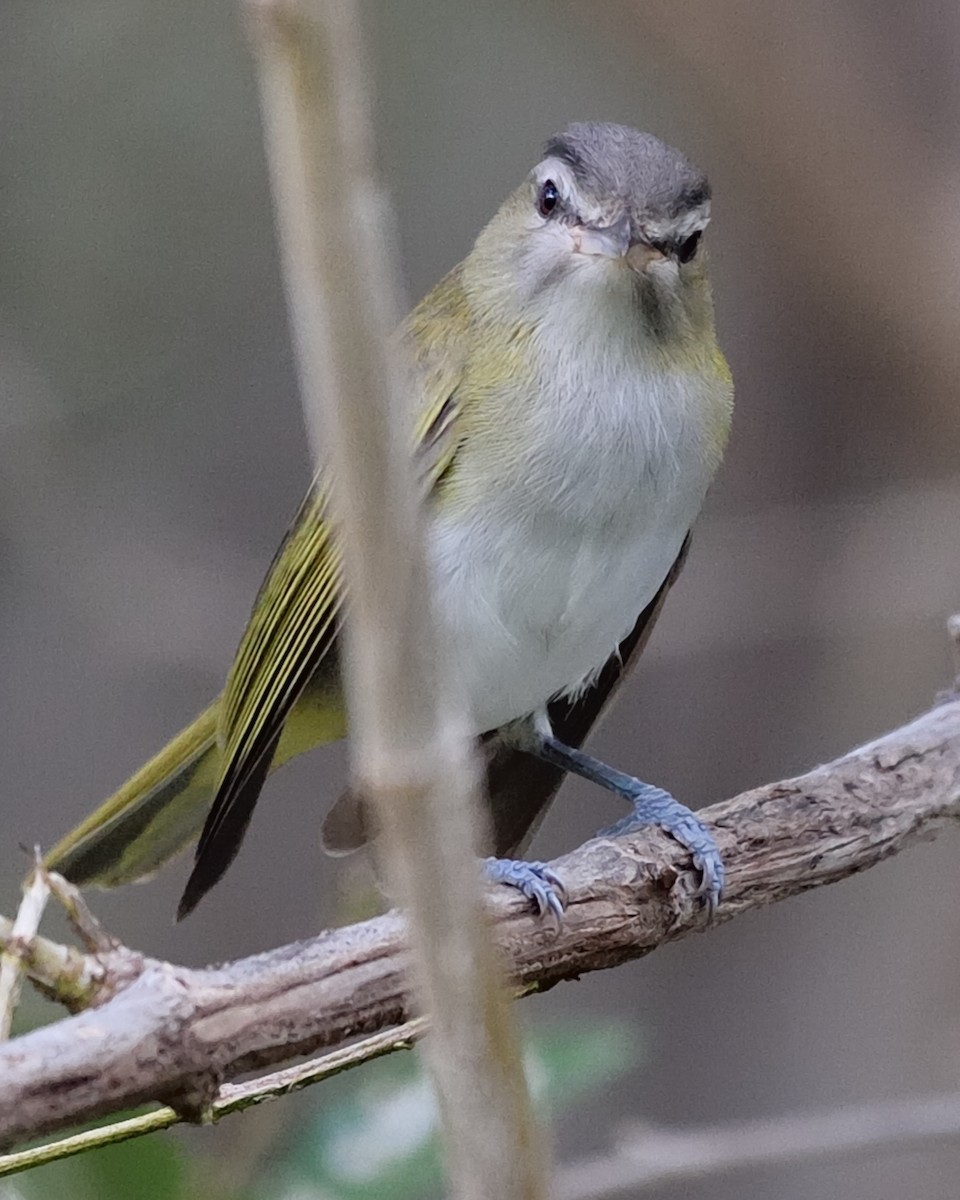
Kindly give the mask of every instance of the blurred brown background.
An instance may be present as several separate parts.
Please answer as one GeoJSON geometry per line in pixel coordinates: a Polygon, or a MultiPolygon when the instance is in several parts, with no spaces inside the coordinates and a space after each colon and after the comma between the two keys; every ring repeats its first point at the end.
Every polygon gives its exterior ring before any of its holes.
{"type": "MultiPolygon", "coordinates": [[[[549,134],[573,118],[612,118],[650,129],[686,150],[712,176],[715,200],[710,242],[721,336],[738,384],[738,410],[730,455],[646,661],[596,743],[606,756],[698,804],[821,761],[911,716],[948,682],[951,664],[943,622],[960,604],[960,132],[960,10],[953,4],[852,0],[718,0],[588,4],[496,0],[372,1],[366,6],[375,59],[383,163],[397,209],[408,292],[416,298],[458,259],[549,134]]],[[[5,698],[0,733],[3,909],[11,909],[24,862],[18,843],[51,843],[205,704],[219,687],[261,575],[309,477],[283,309],[251,69],[235,5],[227,0],[4,0],[0,13],[0,650],[5,698]]],[[[556,1128],[557,1153],[567,1159],[606,1143],[612,1124],[635,1115],[679,1124],[960,1086],[960,839],[949,830],[934,844],[846,882],[523,1004],[528,1025],[568,1012],[615,1013],[636,1022],[647,1045],[646,1065],[556,1128]]],[[[170,923],[186,864],[149,885],[96,899],[97,910],[126,940],[150,952],[193,963],[234,956],[309,933],[336,916],[337,866],[318,854],[319,816],[343,783],[340,748],[291,765],[268,788],[237,866],[186,925],[170,923]]],[[[663,1196],[957,1200],[960,1145],[884,1159],[768,1170],[663,1196]]],[[[546,858],[613,819],[616,805],[585,785],[569,783],[534,847],[546,858]]],[[[284,1118],[274,1109],[186,1139],[198,1153],[242,1155],[284,1118]]]]}

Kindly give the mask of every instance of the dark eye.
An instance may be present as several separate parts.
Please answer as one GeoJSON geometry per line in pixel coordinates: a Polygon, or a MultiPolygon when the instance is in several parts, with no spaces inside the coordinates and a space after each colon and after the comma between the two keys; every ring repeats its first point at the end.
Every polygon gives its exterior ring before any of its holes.
{"type": "Polygon", "coordinates": [[[681,264],[686,264],[695,256],[703,231],[697,230],[677,246],[676,257],[681,264]]]}
{"type": "Polygon", "coordinates": [[[552,180],[548,180],[543,183],[540,189],[537,201],[538,212],[544,217],[548,217],[555,209],[560,201],[559,192],[555,184],[552,180]]]}

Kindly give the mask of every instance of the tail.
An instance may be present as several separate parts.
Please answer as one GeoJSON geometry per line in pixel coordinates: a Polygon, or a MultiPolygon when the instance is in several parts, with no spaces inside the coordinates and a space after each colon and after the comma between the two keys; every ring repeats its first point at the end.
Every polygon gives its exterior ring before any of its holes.
{"type": "Polygon", "coordinates": [[[214,795],[221,764],[216,735],[218,701],[214,702],[103,804],[47,854],[46,865],[79,886],[115,887],[148,877],[198,838],[214,795]]]}

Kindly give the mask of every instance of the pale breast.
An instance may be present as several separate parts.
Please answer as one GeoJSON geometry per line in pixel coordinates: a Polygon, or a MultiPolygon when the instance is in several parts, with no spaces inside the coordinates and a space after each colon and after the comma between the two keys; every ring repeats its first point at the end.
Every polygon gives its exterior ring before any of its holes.
{"type": "Polygon", "coordinates": [[[556,694],[572,690],[602,666],[664,580],[699,509],[712,472],[709,413],[704,379],[690,374],[651,377],[635,370],[606,370],[602,388],[583,389],[577,378],[525,412],[515,434],[528,453],[472,462],[468,469],[486,471],[490,487],[473,487],[471,509],[436,513],[428,534],[439,605],[453,637],[453,655],[480,732],[536,711],[556,694]]]}

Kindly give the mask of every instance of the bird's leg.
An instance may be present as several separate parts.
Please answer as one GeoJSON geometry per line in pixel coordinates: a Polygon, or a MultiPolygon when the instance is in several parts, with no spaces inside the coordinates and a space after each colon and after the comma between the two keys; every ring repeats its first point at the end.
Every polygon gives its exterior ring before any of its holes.
{"type": "Polygon", "coordinates": [[[719,902],[724,882],[724,866],[713,836],[693,812],[674,798],[669,792],[614,769],[603,762],[558,740],[553,734],[547,719],[543,716],[526,723],[518,740],[520,748],[566,771],[580,776],[622,797],[630,803],[632,811],[613,825],[600,831],[598,836],[616,836],[630,833],[642,827],[658,826],[671,835],[691,854],[695,866],[702,874],[701,892],[712,915],[719,902]]]}

